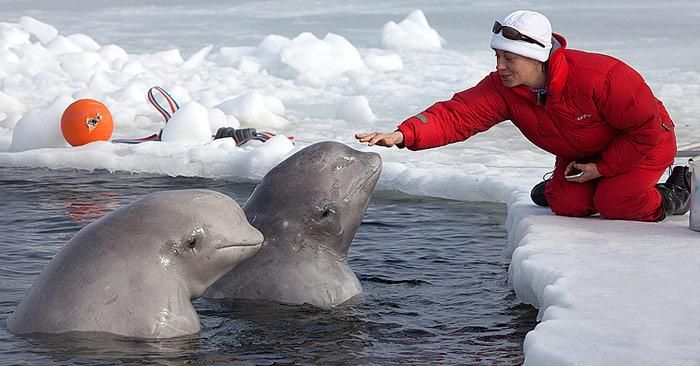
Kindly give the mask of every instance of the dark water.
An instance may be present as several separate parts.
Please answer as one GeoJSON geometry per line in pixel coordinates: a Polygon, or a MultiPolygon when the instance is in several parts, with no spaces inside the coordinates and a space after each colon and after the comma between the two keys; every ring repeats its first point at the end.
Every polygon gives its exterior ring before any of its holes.
{"type": "Polygon", "coordinates": [[[227,193],[242,205],[254,188],[254,183],[192,178],[179,178],[119,173],[0,168],[0,365],[69,364],[149,364],[172,365],[190,364],[291,365],[343,364],[374,365],[412,364],[509,365],[522,363],[522,344],[525,334],[535,326],[536,312],[528,306],[518,305],[507,283],[507,260],[500,255],[506,239],[503,227],[505,208],[498,204],[479,204],[413,197],[396,193],[376,192],[362,225],[351,247],[349,262],[364,286],[364,294],[351,303],[332,310],[264,303],[225,304],[203,299],[194,302],[202,323],[202,331],[195,336],[163,341],[141,341],[96,334],[32,338],[15,336],[7,333],[7,319],[49,260],[76,231],[101,216],[154,191],[191,188],[205,188],[227,193]]]}

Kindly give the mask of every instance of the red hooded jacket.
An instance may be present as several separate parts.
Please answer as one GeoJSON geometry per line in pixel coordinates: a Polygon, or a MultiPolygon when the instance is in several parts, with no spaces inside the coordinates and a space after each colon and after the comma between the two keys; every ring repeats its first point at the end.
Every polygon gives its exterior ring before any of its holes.
{"type": "Polygon", "coordinates": [[[656,170],[663,169],[673,163],[676,149],[673,123],[663,105],[653,94],[641,76],[625,63],[605,55],[566,49],[566,41],[562,36],[554,34],[560,46],[553,51],[548,62],[548,94],[544,103],[538,103],[535,93],[525,85],[509,88],[503,85],[497,72],[492,72],[475,86],[454,95],[451,100],[436,103],[425,111],[404,121],[398,128],[404,135],[404,145],[411,150],[420,150],[465,140],[476,133],[484,131],[502,121],[510,120],[532,143],[566,161],[595,162],[602,176],[615,176],[637,167],[656,170]]]}

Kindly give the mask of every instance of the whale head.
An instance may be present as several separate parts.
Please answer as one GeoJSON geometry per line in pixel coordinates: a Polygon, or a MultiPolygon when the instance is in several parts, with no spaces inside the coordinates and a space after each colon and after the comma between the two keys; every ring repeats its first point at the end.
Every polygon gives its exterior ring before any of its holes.
{"type": "Polygon", "coordinates": [[[321,142],[302,149],[272,169],[262,180],[244,206],[244,210],[251,224],[261,230],[266,238],[265,245],[278,245],[293,246],[299,245],[312,246],[316,249],[325,250],[338,257],[346,258],[350,244],[364,216],[372,193],[380,175],[382,164],[379,154],[359,151],[337,142],[321,142]],[[284,243],[277,238],[285,237],[284,243]]]}

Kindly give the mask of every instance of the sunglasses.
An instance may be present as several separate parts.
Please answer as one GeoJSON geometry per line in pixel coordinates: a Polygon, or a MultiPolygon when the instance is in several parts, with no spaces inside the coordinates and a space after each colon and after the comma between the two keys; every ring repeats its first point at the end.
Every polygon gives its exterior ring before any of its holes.
{"type": "Polygon", "coordinates": [[[495,22],[491,31],[495,34],[502,33],[503,37],[512,40],[519,40],[524,41],[530,43],[536,44],[546,49],[546,46],[540,42],[528,36],[523,34],[516,29],[508,26],[503,26],[500,22],[496,21],[495,22]]]}

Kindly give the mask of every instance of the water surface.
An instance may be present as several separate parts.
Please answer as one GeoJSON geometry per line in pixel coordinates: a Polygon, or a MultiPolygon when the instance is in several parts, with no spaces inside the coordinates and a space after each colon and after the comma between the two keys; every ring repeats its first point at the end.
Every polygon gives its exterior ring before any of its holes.
{"type": "Polygon", "coordinates": [[[7,319],[49,260],[74,233],[92,221],[151,192],[174,189],[203,188],[219,191],[229,195],[242,205],[255,187],[255,183],[138,174],[14,168],[0,168],[0,303],[0,365],[63,364],[259,364],[263,365],[328,364],[390,365],[395,364],[522,364],[522,344],[525,334],[535,326],[536,312],[528,306],[518,305],[506,282],[508,261],[500,255],[506,241],[504,229],[505,208],[502,204],[460,202],[410,196],[392,192],[376,192],[350,250],[348,261],[363,285],[364,293],[349,303],[332,310],[322,310],[304,306],[242,302],[230,304],[201,299],[194,302],[202,323],[202,331],[194,336],[162,341],[143,341],[97,334],[80,334],[65,336],[19,337],[7,333],[7,319]]]}

